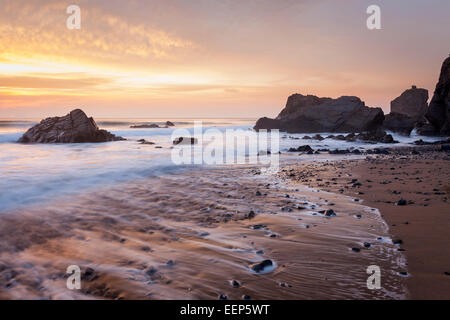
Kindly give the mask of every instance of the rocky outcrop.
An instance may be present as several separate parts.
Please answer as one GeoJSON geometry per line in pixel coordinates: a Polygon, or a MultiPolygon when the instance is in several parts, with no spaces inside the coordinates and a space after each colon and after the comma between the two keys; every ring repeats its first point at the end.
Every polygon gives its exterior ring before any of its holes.
{"type": "MultiPolygon", "coordinates": [[[[443,63],[438,83],[428,109],[425,116],[434,130],[434,134],[446,135],[450,134],[450,56],[443,63]]],[[[418,129],[419,133],[426,134],[430,127],[425,125],[426,130],[418,129]]]]}
{"type": "Polygon", "coordinates": [[[373,131],[380,127],[384,119],[384,115],[381,108],[372,108],[365,106],[364,102],[357,97],[345,96],[335,99],[329,98],[320,98],[310,95],[305,96],[300,94],[294,94],[289,97],[286,106],[281,112],[276,119],[264,118],[259,119],[254,128],[255,130],[268,129],[266,130],[277,129],[291,133],[332,132],[356,132],[373,131]]]}
{"type": "Polygon", "coordinates": [[[173,140],[173,142],[174,145],[180,145],[178,144],[185,145],[193,145],[198,143],[198,139],[193,137],[179,137],[173,140]]]}
{"type": "Polygon", "coordinates": [[[412,88],[405,91],[398,97],[391,102],[391,113],[396,113],[406,115],[414,119],[418,120],[424,116],[427,110],[428,104],[427,105],[429,96],[428,94],[428,90],[421,88],[417,88],[416,86],[412,86],[412,88]]]}
{"type": "Polygon", "coordinates": [[[154,128],[162,128],[159,125],[155,124],[144,124],[140,125],[133,125],[129,127],[133,129],[137,129],[154,128]]]}
{"type": "Polygon", "coordinates": [[[419,88],[412,86],[412,88],[405,91],[398,97],[391,102],[391,113],[385,116],[385,120],[383,124],[385,129],[400,133],[405,135],[409,135],[416,125],[419,120],[423,119],[428,107],[427,100],[428,102],[428,90],[419,88]]]}
{"type": "Polygon", "coordinates": [[[416,119],[404,114],[391,112],[391,113],[385,116],[385,120],[383,124],[385,129],[405,135],[409,136],[411,132],[417,124],[417,119],[416,119]]]}
{"type": "Polygon", "coordinates": [[[92,117],[88,118],[84,112],[79,109],[75,109],[65,116],[61,117],[53,117],[42,120],[40,123],[31,128],[20,138],[18,142],[23,143],[74,143],[95,142],[93,143],[103,142],[125,140],[124,138],[116,136],[108,132],[109,131],[99,129],[92,117]]]}

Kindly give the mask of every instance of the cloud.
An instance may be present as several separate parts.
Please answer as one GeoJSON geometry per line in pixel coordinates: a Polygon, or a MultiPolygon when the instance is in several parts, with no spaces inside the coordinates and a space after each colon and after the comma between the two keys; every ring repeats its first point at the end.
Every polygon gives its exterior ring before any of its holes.
{"type": "MultiPolygon", "coordinates": [[[[0,87],[8,88],[23,89],[78,89],[95,88],[95,87],[111,83],[111,80],[102,78],[53,78],[43,77],[21,76],[0,76],[0,87]]],[[[67,74],[66,74],[66,76],[72,76],[67,74]]]]}

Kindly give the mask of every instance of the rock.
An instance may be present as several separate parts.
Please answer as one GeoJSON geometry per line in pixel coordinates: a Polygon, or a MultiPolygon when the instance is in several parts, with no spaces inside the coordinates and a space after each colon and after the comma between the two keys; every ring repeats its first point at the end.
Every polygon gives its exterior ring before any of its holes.
{"type": "Polygon", "coordinates": [[[290,152],[313,152],[314,150],[308,145],[302,145],[304,146],[300,146],[297,148],[291,148],[287,151],[290,152]]]}
{"type": "Polygon", "coordinates": [[[47,118],[43,120],[38,124],[29,129],[18,141],[20,143],[97,143],[104,142],[125,140],[124,138],[116,136],[108,132],[109,131],[99,129],[93,118],[88,118],[84,112],[79,109],[75,109],[65,116],[47,118]]]}
{"type": "Polygon", "coordinates": [[[325,137],[324,139],[321,135],[317,134],[313,136],[312,139],[321,141],[325,139],[325,137]]]}
{"type": "Polygon", "coordinates": [[[367,242],[364,242],[364,247],[368,249],[371,247],[371,244],[367,242]]]}
{"type": "Polygon", "coordinates": [[[344,149],[342,150],[338,149],[334,149],[336,150],[331,150],[330,149],[329,154],[333,154],[338,155],[347,154],[351,152],[349,149],[344,149]]]}
{"type": "Polygon", "coordinates": [[[242,298],[244,300],[251,300],[251,297],[248,295],[243,295],[242,298]]]}
{"type": "Polygon", "coordinates": [[[156,143],[148,141],[144,139],[140,139],[136,141],[140,143],[140,144],[149,145],[153,145],[156,143]]]}
{"type": "Polygon", "coordinates": [[[180,145],[178,144],[187,145],[193,145],[198,143],[198,139],[193,137],[177,137],[173,142],[174,145],[180,145]]]}
{"type": "Polygon", "coordinates": [[[89,282],[93,281],[99,278],[99,277],[96,271],[92,268],[88,267],[85,271],[82,276],[82,279],[89,282]]]}
{"type": "Polygon", "coordinates": [[[335,210],[329,209],[325,212],[325,216],[328,217],[332,217],[336,216],[336,213],[333,211],[335,210]]]}
{"type": "Polygon", "coordinates": [[[273,266],[273,262],[270,260],[265,260],[263,261],[255,264],[251,266],[251,269],[256,272],[258,273],[264,271],[265,268],[273,266]]]}
{"type": "Polygon", "coordinates": [[[228,296],[224,295],[225,294],[220,294],[219,296],[219,300],[228,300],[228,296]]]}
{"type": "MultiPolygon", "coordinates": [[[[428,109],[425,116],[433,128],[435,134],[444,135],[450,134],[450,57],[448,57],[443,63],[438,83],[437,82],[436,88],[428,109]]],[[[419,130],[421,134],[424,134],[422,130],[419,130]]]]}
{"type": "Polygon", "coordinates": [[[428,105],[427,104],[429,96],[428,94],[428,90],[412,86],[412,88],[405,91],[398,97],[391,102],[391,113],[393,113],[405,115],[415,120],[416,121],[422,118],[425,114],[427,110],[428,105]]]}
{"type": "Polygon", "coordinates": [[[404,243],[403,242],[401,239],[394,239],[392,240],[393,244],[399,245],[404,243]]]}
{"type": "Polygon", "coordinates": [[[133,125],[129,127],[131,128],[135,128],[139,129],[144,128],[160,128],[160,126],[156,124],[145,124],[141,125],[133,125]]]}
{"type": "Polygon", "coordinates": [[[405,206],[407,205],[407,201],[403,199],[401,199],[395,204],[398,206],[405,206]]]}
{"type": "Polygon", "coordinates": [[[166,264],[168,266],[173,266],[175,264],[173,260],[169,260],[166,264]]]}
{"type": "Polygon", "coordinates": [[[175,126],[175,124],[170,121],[166,121],[166,126],[168,127],[175,126]]]}
{"type": "Polygon", "coordinates": [[[396,113],[391,112],[391,113],[385,116],[385,120],[382,126],[387,130],[399,133],[403,135],[409,136],[411,132],[417,124],[417,120],[404,114],[396,113]]]}
{"type": "Polygon", "coordinates": [[[234,288],[238,288],[242,285],[241,284],[240,282],[236,280],[233,280],[232,279],[231,284],[233,287],[234,288]]]}
{"type": "Polygon", "coordinates": [[[360,252],[360,249],[358,248],[352,248],[352,251],[355,252],[360,252]]]}
{"type": "Polygon", "coordinates": [[[393,139],[392,135],[386,133],[386,131],[385,131],[380,128],[379,129],[372,131],[365,132],[358,134],[355,138],[362,141],[376,143],[399,143],[393,139]]]}
{"type": "Polygon", "coordinates": [[[255,130],[268,129],[277,129],[288,132],[293,133],[324,132],[361,132],[374,130],[381,126],[384,119],[384,115],[381,108],[368,108],[358,97],[344,96],[336,99],[328,98],[320,98],[310,95],[305,96],[300,94],[294,94],[289,97],[286,106],[281,112],[276,119],[262,118],[258,120],[254,128],[255,130]]]}

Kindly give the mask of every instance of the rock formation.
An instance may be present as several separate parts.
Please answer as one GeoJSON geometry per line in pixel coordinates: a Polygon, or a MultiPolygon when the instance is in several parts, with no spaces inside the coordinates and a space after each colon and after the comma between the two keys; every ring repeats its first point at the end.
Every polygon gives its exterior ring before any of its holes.
{"type": "Polygon", "coordinates": [[[412,86],[412,88],[405,91],[398,97],[391,102],[391,113],[385,116],[385,120],[383,124],[386,129],[403,134],[409,135],[416,125],[419,120],[423,119],[428,107],[428,90],[419,88],[412,86]]]}
{"type": "Polygon", "coordinates": [[[255,130],[268,129],[277,129],[291,133],[330,132],[358,132],[373,131],[380,127],[384,119],[384,115],[381,108],[372,108],[365,106],[364,102],[357,97],[345,96],[335,99],[329,98],[320,98],[310,95],[305,96],[300,94],[294,94],[289,97],[286,106],[281,112],[276,119],[262,118],[258,120],[254,128],[255,130]]]}
{"type": "MultiPolygon", "coordinates": [[[[450,56],[443,63],[438,83],[428,109],[425,116],[432,128],[435,134],[446,135],[450,134],[450,56]]],[[[417,130],[421,133],[425,134],[430,133],[430,127],[425,124],[417,130]]]]}
{"type": "Polygon", "coordinates": [[[52,117],[44,119],[38,124],[29,129],[19,140],[20,143],[73,143],[96,142],[103,142],[125,140],[124,138],[116,136],[108,132],[109,131],[99,129],[92,117],[88,118],[84,112],[79,109],[75,109],[65,116],[61,117],[52,117]]]}

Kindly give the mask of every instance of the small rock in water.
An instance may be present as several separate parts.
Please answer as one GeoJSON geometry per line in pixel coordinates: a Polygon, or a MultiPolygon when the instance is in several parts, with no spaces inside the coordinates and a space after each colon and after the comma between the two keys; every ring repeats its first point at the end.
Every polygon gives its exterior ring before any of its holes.
{"type": "Polygon", "coordinates": [[[249,212],[247,216],[248,219],[251,219],[255,217],[255,213],[253,210],[249,212]]]}
{"type": "Polygon", "coordinates": [[[83,279],[89,281],[89,282],[97,279],[98,277],[97,273],[96,272],[93,268],[88,267],[85,271],[83,275],[83,279]]]}
{"type": "Polygon", "coordinates": [[[352,248],[352,251],[355,252],[360,252],[360,249],[358,248],[352,248]]]}
{"type": "Polygon", "coordinates": [[[150,276],[154,275],[157,271],[157,269],[152,266],[152,267],[149,268],[146,272],[147,275],[150,276]]]}
{"type": "Polygon", "coordinates": [[[202,233],[198,236],[203,237],[207,237],[205,236],[211,235],[207,232],[203,232],[205,233],[202,233]]]}
{"type": "Polygon", "coordinates": [[[444,272],[445,275],[450,276],[450,272],[444,272]]]}
{"type": "Polygon", "coordinates": [[[219,295],[219,300],[228,300],[228,297],[226,295],[222,294],[219,295]]]}
{"type": "Polygon", "coordinates": [[[371,244],[367,242],[365,242],[364,245],[365,248],[370,248],[371,246],[371,244]]]}
{"type": "Polygon", "coordinates": [[[260,255],[264,254],[264,251],[263,250],[259,250],[255,252],[257,253],[256,254],[260,255]]]}
{"type": "Polygon", "coordinates": [[[248,295],[243,295],[242,298],[244,300],[251,300],[251,297],[248,295]]]}
{"type": "Polygon", "coordinates": [[[263,261],[255,264],[251,266],[251,269],[256,272],[258,273],[264,271],[265,268],[273,266],[273,262],[270,260],[265,260],[263,261]]]}
{"type": "Polygon", "coordinates": [[[336,212],[335,214],[334,210],[330,209],[328,209],[325,214],[325,216],[330,217],[336,216],[336,212]]]}
{"type": "Polygon", "coordinates": [[[397,202],[397,206],[405,206],[407,205],[407,201],[403,199],[401,199],[397,202]]]}
{"type": "Polygon", "coordinates": [[[393,244],[399,245],[403,243],[404,242],[400,239],[394,239],[392,240],[393,244]]]}
{"type": "Polygon", "coordinates": [[[256,196],[261,196],[262,195],[260,191],[256,191],[256,196]]]}
{"type": "Polygon", "coordinates": [[[361,219],[362,217],[362,215],[358,214],[356,216],[357,219],[361,219]]]}
{"type": "Polygon", "coordinates": [[[240,282],[236,280],[232,280],[231,283],[234,288],[238,288],[242,285],[241,284],[240,282]]]}
{"type": "Polygon", "coordinates": [[[173,266],[174,265],[174,261],[173,260],[169,260],[166,264],[168,266],[173,266]]]}

